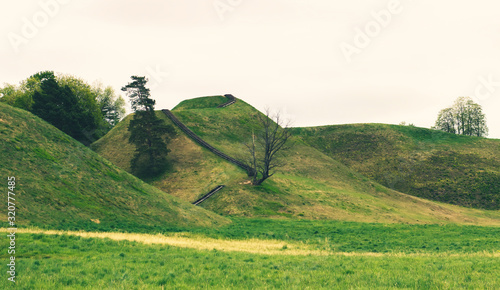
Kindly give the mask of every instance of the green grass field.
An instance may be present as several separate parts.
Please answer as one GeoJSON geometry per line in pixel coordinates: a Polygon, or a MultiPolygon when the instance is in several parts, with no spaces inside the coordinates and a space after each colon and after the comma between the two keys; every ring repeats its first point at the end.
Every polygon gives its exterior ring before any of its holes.
{"type": "MultiPolygon", "coordinates": [[[[239,251],[203,250],[145,243],[64,235],[18,234],[17,289],[56,289],[60,288],[83,289],[157,289],[161,287],[186,289],[210,288],[251,289],[257,288],[310,289],[380,288],[389,289],[403,288],[420,289],[497,289],[500,285],[500,265],[499,228],[447,225],[393,225],[320,221],[297,221],[237,219],[230,225],[217,230],[195,230],[197,236],[214,237],[220,240],[246,240],[257,237],[262,240],[282,240],[286,243],[278,254],[258,254],[239,251]],[[327,253],[326,255],[302,255],[288,254],[286,244],[298,242],[327,253]]],[[[4,278],[0,283],[2,289],[9,289],[9,282],[4,278]]],[[[2,239],[0,247],[7,247],[6,240],[2,239]]],[[[1,259],[8,258],[4,252],[1,259]]]]}

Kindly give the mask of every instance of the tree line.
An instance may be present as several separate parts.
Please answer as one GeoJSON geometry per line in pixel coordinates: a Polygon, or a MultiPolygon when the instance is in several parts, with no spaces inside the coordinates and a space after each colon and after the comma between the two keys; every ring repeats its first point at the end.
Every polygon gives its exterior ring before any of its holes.
{"type": "MultiPolygon", "coordinates": [[[[91,85],[79,78],[70,75],[56,74],[52,71],[41,71],[20,82],[19,85],[7,84],[0,88],[0,101],[25,110],[38,116],[78,141],[88,146],[103,136],[115,126],[125,115],[125,100],[114,91],[110,86],[105,87],[100,83],[91,85]]],[[[129,142],[136,146],[135,154],[131,162],[132,171],[138,177],[151,177],[163,173],[167,165],[166,157],[170,151],[167,147],[168,140],[175,135],[175,129],[156,116],[154,109],[155,101],[150,98],[149,89],[145,87],[147,81],[145,77],[131,76],[133,81],[121,88],[130,99],[131,105],[134,115],[128,128],[130,132],[129,142]]]]}
{"type": "Polygon", "coordinates": [[[5,84],[0,90],[0,101],[31,112],[48,122],[75,139],[86,145],[90,144],[103,136],[125,116],[125,100],[120,96],[116,95],[111,87],[105,87],[99,83],[90,85],[81,79],[74,76],[61,74],[56,75],[53,71],[41,71],[21,81],[19,85],[5,84]]]}

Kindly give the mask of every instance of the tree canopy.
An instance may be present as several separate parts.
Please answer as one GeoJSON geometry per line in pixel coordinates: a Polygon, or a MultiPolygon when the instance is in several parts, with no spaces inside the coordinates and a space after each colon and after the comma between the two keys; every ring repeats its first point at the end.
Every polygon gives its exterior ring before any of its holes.
{"type": "Polygon", "coordinates": [[[125,116],[124,102],[123,98],[116,95],[111,87],[104,88],[101,84],[91,86],[82,79],[69,75],[55,75],[53,71],[41,71],[22,81],[17,85],[7,84],[0,89],[1,96],[0,100],[13,106],[32,112],[82,143],[88,145],[104,135],[125,116]]]}
{"type": "Polygon", "coordinates": [[[83,100],[80,100],[75,92],[67,85],[61,85],[56,81],[55,77],[41,79],[40,89],[34,92],[33,99],[32,112],[36,115],[42,118],[70,136],[82,142],[86,142],[88,138],[85,136],[85,132],[98,126],[98,116],[90,115],[92,108],[86,108],[86,105],[93,105],[83,103],[83,100]]]}
{"type": "Polygon", "coordinates": [[[446,108],[440,111],[434,127],[432,128],[451,133],[472,136],[487,136],[488,132],[488,128],[486,124],[486,117],[482,111],[482,107],[478,104],[473,102],[472,98],[466,97],[459,97],[452,107],[446,108]]]}

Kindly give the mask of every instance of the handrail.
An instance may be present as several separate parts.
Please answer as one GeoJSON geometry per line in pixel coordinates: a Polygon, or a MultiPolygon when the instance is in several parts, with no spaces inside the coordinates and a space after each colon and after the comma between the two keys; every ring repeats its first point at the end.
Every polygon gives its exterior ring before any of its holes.
{"type": "Polygon", "coordinates": [[[199,204],[207,199],[220,190],[226,186],[224,185],[219,185],[213,189],[208,193],[203,196],[191,204],[195,205],[199,205],[199,204]]]}
{"type": "Polygon", "coordinates": [[[247,171],[248,176],[252,176],[255,174],[253,168],[236,159],[229,156],[223,153],[212,146],[202,139],[192,131],[179,120],[175,116],[171,111],[167,109],[163,109],[162,112],[166,114],[172,121],[175,124],[187,135],[196,142],[210,151],[216,155],[234,164],[247,171]]]}
{"type": "Polygon", "coordinates": [[[233,104],[236,102],[236,98],[231,94],[225,94],[224,96],[230,100],[225,103],[218,105],[217,108],[223,108],[233,104]]]}

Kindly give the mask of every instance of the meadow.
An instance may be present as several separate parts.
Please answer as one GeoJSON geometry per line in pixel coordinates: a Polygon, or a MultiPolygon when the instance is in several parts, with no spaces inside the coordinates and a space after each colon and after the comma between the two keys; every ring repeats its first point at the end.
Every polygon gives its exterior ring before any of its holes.
{"type": "MultiPolygon", "coordinates": [[[[176,246],[151,239],[152,235],[132,234],[136,241],[116,240],[109,238],[88,238],[71,234],[18,233],[16,242],[18,246],[17,259],[17,289],[57,289],[61,288],[84,289],[158,289],[162,286],[168,289],[219,288],[247,289],[256,288],[316,289],[377,288],[448,289],[467,288],[498,289],[500,285],[500,243],[498,239],[500,228],[475,226],[380,224],[326,221],[256,219],[233,219],[233,224],[216,229],[195,229],[178,232],[167,231],[162,233],[166,239],[179,237],[188,242],[184,245],[176,246]],[[233,248],[226,245],[248,242],[245,247],[233,248]],[[275,248],[272,252],[260,251],[267,246],[275,248]],[[202,250],[198,244],[208,245],[202,250]]],[[[9,289],[11,283],[4,277],[0,283],[1,289],[9,289]]],[[[3,238],[0,247],[7,248],[7,242],[3,238]]],[[[8,258],[5,251],[1,259],[8,258]]]]}

